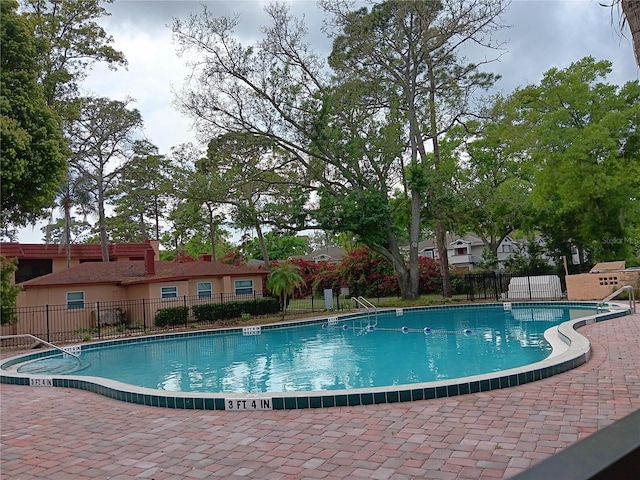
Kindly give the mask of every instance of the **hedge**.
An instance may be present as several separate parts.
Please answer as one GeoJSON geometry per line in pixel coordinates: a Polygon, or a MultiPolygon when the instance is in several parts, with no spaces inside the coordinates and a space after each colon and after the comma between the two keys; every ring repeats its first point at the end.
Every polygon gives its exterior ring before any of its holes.
{"type": "Polygon", "coordinates": [[[278,299],[269,297],[263,297],[248,301],[240,301],[221,303],[214,303],[198,305],[194,305],[192,309],[195,320],[199,322],[210,322],[214,321],[240,317],[244,313],[252,315],[263,315],[273,313],[277,313],[281,310],[278,299]]]}
{"type": "Polygon", "coordinates": [[[154,320],[154,325],[161,327],[175,325],[183,325],[187,323],[188,313],[188,307],[184,306],[177,307],[170,307],[157,310],[154,320]]]}

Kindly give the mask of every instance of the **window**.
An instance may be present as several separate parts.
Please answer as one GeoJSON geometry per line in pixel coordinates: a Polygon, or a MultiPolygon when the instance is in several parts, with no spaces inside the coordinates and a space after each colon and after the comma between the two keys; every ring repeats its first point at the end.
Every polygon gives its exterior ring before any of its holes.
{"type": "Polygon", "coordinates": [[[84,292],[81,291],[77,292],[66,292],[67,309],[83,309],[85,305],[85,296],[84,292]]]}
{"type": "Polygon", "coordinates": [[[235,295],[249,295],[253,294],[253,280],[235,280],[235,295]]]}
{"type": "Polygon", "coordinates": [[[456,248],[455,253],[456,251],[456,255],[466,255],[467,253],[467,249],[465,248],[456,248]]]}
{"type": "Polygon", "coordinates": [[[168,286],[166,287],[161,287],[161,298],[177,298],[178,296],[178,290],[177,286],[168,286]]]}
{"type": "Polygon", "coordinates": [[[15,274],[15,283],[19,283],[51,273],[53,272],[52,266],[54,262],[50,259],[40,260],[22,259],[18,259],[18,268],[15,274]]]}
{"type": "Polygon", "coordinates": [[[502,247],[503,254],[504,253],[510,253],[512,251],[511,246],[510,244],[504,244],[502,247]]]}
{"type": "Polygon", "coordinates": [[[212,283],[210,282],[198,282],[197,287],[198,294],[198,298],[203,299],[212,297],[212,283]]]}

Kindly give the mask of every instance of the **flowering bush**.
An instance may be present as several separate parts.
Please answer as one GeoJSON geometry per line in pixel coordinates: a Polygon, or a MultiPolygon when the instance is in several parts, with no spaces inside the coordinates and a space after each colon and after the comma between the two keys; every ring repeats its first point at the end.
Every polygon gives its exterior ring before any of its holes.
{"type": "Polygon", "coordinates": [[[419,257],[418,261],[419,263],[419,293],[424,294],[435,292],[440,286],[440,278],[441,278],[439,266],[434,259],[425,257],[419,257]]]}
{"type": "MultiPolygon", "coordinates": [[[[298,267],[300,273],[304,279],[305,284],[294,291],[294,298],[303,298],[315,292],[321,292],[325,289],[330,289],[335,292],[339,292],[342,287],[348,287],[351,296],[379,297],[388,296],[397,296],[400,292],[398,279],[389,261],[383,256],[365,246],[354,249],[342,258],[341,263],[318,262],[297,259],[290,261],[298,267]]],[[[424,257],[419,257],[419,292],[423,294],[436,292],[440,287],[440,275],[439,268],[435,260],[424,257]]],[[[273,266],[277,266],[279,262],[273,262],[273,266]]]]}
{"type": "Polygon", "coordinates": [[[246,260],[240,251],[236,249],[237,250],[231,250],[222,256],[218,261],[222,263],[228,264],[230,265],[241,266],[246,264],[246,260]]]}
{"type": "Polygon", "coordinates": [[[317,264],[318,269],[313,282],[314,288],[318,291],[322,291],[325,289],[330,289],[336,292],[343,286],[342,279],[342,265],[338,263],[320,262],[317,264]]]}
{"type": "Polygon", "coordinates": [[[319,264],[309,260],[299,259],[294,259],[290,261],[299,268],[298,270],[304,281],[304,285],[296,292],[295,296],[305,297],[313,293],[313,286],[315,278],[319,270],[319,264]]]}

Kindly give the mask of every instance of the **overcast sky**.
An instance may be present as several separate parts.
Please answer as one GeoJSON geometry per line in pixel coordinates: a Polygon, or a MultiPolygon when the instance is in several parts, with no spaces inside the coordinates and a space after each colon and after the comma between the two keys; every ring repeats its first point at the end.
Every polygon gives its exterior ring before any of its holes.
{"type": "MultiPolygon", "coordinates": [[[[93,93],[120,100],[128,95],[134,98],[145,123],[145,134],[165,154],[169,153],[170,147],[196,140],[188,119],[182,117],[172,106],[174,91],[179,90],[188,71],[185,67],[185,59],[178,57],[169,27],[174,17],[185,18],[190,14],[202,11],[203,4],[216,14],[240,14],[240,25],[237,30],[238,36],[247,44],[261,37],[260,28],[266,19],[262,10],[267,2],[250,0],[240,1],[210,1],[206,2],[117,0],[106,8],[113,14],[103,22],[105,28],[115,39],[115,48],[122,50],[129,62],[128,70],[112,71],[96,66],[85,84],[93,93]]],[[[610,0],[525,1],[516,0],[511,3],[503,22],[511,26],[498,34],[507,49],[499,62],[488,65],[487,69],[503,76],[496,86],[505,93],[510,93],[515,87],[538,82],[545,71],[552,67],[563,68],[585,56],[591,55],[598,59],[609,59],[613,64],[612,83],[620,84],[639,77],[627,28],[620,34],[618,12],[600,5],[610,0]]],[[[314,0],[291,0],[293,12],[304,14],[309,30],[309,39],[318,49],[328,51],[330,44],[320,29],[322,17],[314,0]]]]}
{"type": "MultiPolygon", "coordinates": [[[[145,124],[144,134],[164,154],[169,154],[171,147],[196,140],[195,132],[190,129],[190,121],[173,108],[174,92],[179,91],[188,72],[183,58],[178,57],[170,28],[172,18],[186,18],[189,14],[201,12],[204,5],[217,15],[239,13],[241,23],[236,32],[244,43],[251,43],[261,37],[260,26],[266,21],[262,9],[268,2],[252,0],[208,1],[116,0],[106,7],[112,15],[100,22],[115,41],[114,46],[125,54],[129,64],[127,69],[111,71],[101,66],[95,66],[84,84],[87,93],[121,100],[128,96],[136,100],[135,106],[140,110],[145,124]]],[[[517,87],[539,82],[544,72],[553,67],[563,68],[588,55],[611,61],[614,67],[608,82],[620,85],[639,78],[640,72],[635,63],[628,27],[620,32],[618,11],[601,5],[612,0],[513,0],[503,20],[509,27],[496,36],[505,43],[505,51],[499,62],[491,64],[485,69],[503,76],[495,87],[507,94],[517,87]]],[[[322,18],[314,0],[289,0],[293,12],[305,16],[309,31],[309,40],[320,51],[328,51],[330,44],[320,29],[322,18]]],[[[42,236],[39,227],[20,231],[20,242],[41,242],[42,236]]]]}

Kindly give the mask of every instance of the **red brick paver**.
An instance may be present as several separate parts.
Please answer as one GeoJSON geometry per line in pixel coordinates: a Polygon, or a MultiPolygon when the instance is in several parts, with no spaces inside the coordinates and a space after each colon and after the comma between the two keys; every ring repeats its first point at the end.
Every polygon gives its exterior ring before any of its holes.
{"type": "Polygon", "coordinates": [[[560,375],[519,387],[451,398],[397,404],[321,409],[257,412],[236,412],[163,409],[123,403],[81,390],[0,385],[1,479],[143,479],[166,480],[199,479],[379,479],[383,480],[508,478],[640,408],[640,314],[588,326],[579,330],[592,341],[592,359],[585,365],[560,375]]]}

